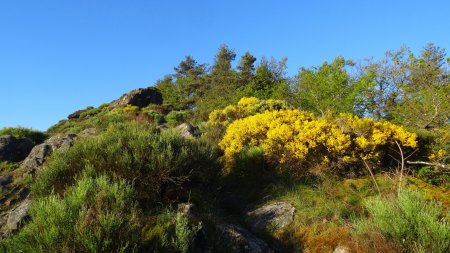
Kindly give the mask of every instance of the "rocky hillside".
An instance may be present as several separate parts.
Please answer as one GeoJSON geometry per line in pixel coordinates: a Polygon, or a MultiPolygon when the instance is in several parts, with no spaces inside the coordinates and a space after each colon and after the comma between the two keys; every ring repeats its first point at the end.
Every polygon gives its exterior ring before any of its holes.
{"type": "Polygon", "coordinates": [[[450,243],[449,188],[440,181],[433,185],[421,180],[412,167],[405,169],[405,156],[426,151],[420,148],[423,142],[416,134],[394,124],[350,116],[318,117],[294,108],[282,100],[243,98],[237,103],[211,112],[208,122],[193,114],[193,110],[176,110],[163,102],[162,94],[154,87],[132,90],[118,99],[95,108],[89,107],[72,113],[37,138],[35,133],[0,135],[0,252],[325,252],[449,252],[450,243]]]}

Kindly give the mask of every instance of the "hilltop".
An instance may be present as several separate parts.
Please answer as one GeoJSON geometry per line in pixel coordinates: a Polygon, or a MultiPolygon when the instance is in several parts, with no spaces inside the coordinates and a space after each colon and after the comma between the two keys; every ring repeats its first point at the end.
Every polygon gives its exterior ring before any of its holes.
{"type": "Polygon", "coordinates": [[[303,68],[294,79],[284,75],[285,61],[263,60],[255,67],[256,58],[249,53],[244,54],[235,70],[231,64],[236,56],[226,45],[220,48],[211,69],[189,56],[176,67],[174,73],[157,82],[155,86],[133,90],[114,101],[73,112],[45,132],[24,128],[5,128],[0,130],[0,227],[2,252],[394,252],[448,252],[450,245],[450,179],[449,175],[450,131],[449,125],[450,107],[449,77],[444,50],[429,44],[417,58],[405,49],[388,53],[384,60],[362,66],[362,73],[352,76],[350,69],[357,64],[338,56],[333,62],[309,69],[303,68]]]}

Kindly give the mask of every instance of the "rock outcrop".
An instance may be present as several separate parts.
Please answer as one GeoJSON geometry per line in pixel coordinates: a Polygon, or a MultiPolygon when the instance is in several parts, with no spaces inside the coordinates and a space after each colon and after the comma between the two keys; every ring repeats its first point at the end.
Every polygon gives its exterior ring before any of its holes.
{"type": "Polygon", "coordinates": [[[67,116],[69,120],[70,119],[75,119],[80,118],[81,114],[91,109],[93,109],[93,107],[87,107],[86,109],[78,110],[72,113],[67,116]]]}
{"type": "Polygon", "coordinates": [[[72,134],[59,134],[50,138],[43,143],[38,145],[33,148],[28,156],[23,162],[20,166],[21,169],[26,168],[30,169],[24,175],[33,174],[42,166],[48,156],[53,152],[60,149],[65,149],[70,147],[73,145],[76,135],[72,134]]]}
{"type": "Polygon", "coordinates": [[[284,202],[278,202],[265,205],[260,207],[252,211],[246,213],[246,221],[250,228],[254,233],[260,233],[270,227],[273,228],[282,228],[292,222],[295,210],[295,209],[290,203],[284,202]]]}
{"type": "Polygon", "coordinates": [[[24,138],[17,138],[11,135],[7,135],[3,136],[0,136],[0,161],[17,162],[21,161],[27,157],[33,147],[33,143],[30,139],[24,138]]]}
{"type": "Polygon", "coordinates": [[[151,104],[161,105],[163,101],[161,93],[156,88],[152,87],[146,88],[140,88],[132,91],[124,95],[120,98],[112,102],[109,107],[110,110],[122,106],[131,105],[139,107],[145,107],[151,104]]]}

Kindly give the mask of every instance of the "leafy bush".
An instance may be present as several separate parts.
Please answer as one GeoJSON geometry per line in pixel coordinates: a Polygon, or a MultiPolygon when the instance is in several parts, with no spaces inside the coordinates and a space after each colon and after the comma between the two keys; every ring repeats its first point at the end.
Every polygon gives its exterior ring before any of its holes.
{"type": "Polygon", "coordinates": [[[114,181],[106,176],[99,176],[95,179],[86,173],[74,186],[69,188],[64,198],[53,194],[33,201],[30,210],[31,222],[20,231],[17,235],[1,242],[4,252],[133,252],[137,250],[139,237],[139,224],[133,188],[123,180],[114,181]]]}
{"type": "Polygon", "coordinates": [[[174,126],[175,126],[187,121],[187,119],[191,116],[191,112],[189,111],[171,111],[166,115],[165,119],[169,125],[174,126]]]}
{"type": "Polygon", "coordinates": [[[360,234],[372,231],[378,231],[388,239],[402,245],[407,252],[425,252],[442,253],[447,252],[450,247],[450,224],[445,219],[441,218],[444,212],[441,206],[435,202],[427,202],[418,192],[412,191],[402,191],[398,198],[390,199],[378,197],[365,202],[365,206],[371,218],[361,220],[356,223],[356,231],[360,234]]]}
{"type": "Polygon", "coordinates": [[[44,133],[40,131],[29,128],[21,127],[6,127],[1,129],[0,130],[0,136],[7,135],[11,135],[17,138],[28,138],[34,142],[34,144],[39,144],[43,142],[47,137],[48,136],[44,133]]]}
{"type": "Polygon", "coordinates": [[[217,153],[211,145],[195,140],[189,140],[182,137],[175,131],[164,131],[160,135],[154,126],[128,122],[130,123],[113,124],[103,134],[96,138],[87,139],[83,142],[76,143],[72,148],[52,156],[47,165],[38,175],[32,189],[36,195],[45,195],[51,193],[53,188],[57,193],[63,193],[65,188],[74,183],[74,178],[82,172],[86,166],[92,166],[97,173],[104,173],[113,174],[134,183],[138,193],[138,198],[149,205],[154,201],[160,201],[162,197],[172,198],[177,196],[176,191],[181,190],[183,185],[189,183],[190,185],[203,184],[214,181],[218,172],[217,153]]]}

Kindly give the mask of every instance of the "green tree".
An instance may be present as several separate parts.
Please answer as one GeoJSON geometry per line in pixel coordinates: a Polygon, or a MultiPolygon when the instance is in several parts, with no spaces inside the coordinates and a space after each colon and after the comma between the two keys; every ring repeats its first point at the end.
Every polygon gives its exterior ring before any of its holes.
{"type": "Polygon", "coordinates": [[[419,58],[411,54],[404,72],[408,74],[407,82],[403,83],[399,88],[399,97],[398,102],[392,113],[395,121],[405,125],[422,129],[428,129],[439,128],[449,123],[450,115],[450,82],[448,66],[445,60],[446,55],[445,50],[432,44],[428,44],[422,51],[419,58]]]}
{"type": "Polygon", "coordinates": [[[278,61],[273,58],[269,62],[264,56],[257,68],[255,73],[249,80],[248,84],[240,88],[240,97],[249,96],[257,97],[263,99],[273,98],[277,98],[284,99],[285,92],[287,88],[287,79],[285,76],[286,63],[287,59],[285,57],[280,61],[278,61]]]}
{"type": "Polygon", "coordinates": [[[363,89],[360,102],[357,109],[360,114],[378,119],[392,119],[392,112],[398,102],[400,86],[407,82],[408,76],[407,66],[411,52],[407,47],[403,47],[396,51],[389,51],[385,53],[385,57],[378,61],[368,60],[363,64],[360,65],[360,72],[358,77],[358,81],[363,89]]]}
{"type": "Polygon", "coordinates": [[[239,87],[241,87],[247,85],[250,81],[251,77],[254,75],[255,69],[254,63],[256,62],[256,58],[248,52],[245,53],[245,54],[241,56],[241,59],[237,68],[239,71],[239,87]]]}
{"type": "Polygon", "coordinates": [[[308,69],[302,67],[298,75],[298,84],[296,94],[297,105],[303,109],[311,111],[319,115],[324,115],[330,112],[340,113],[343,112],[355,112],[355,106],[358,102],[360,90],[360,83],[354,80],[347,71],[348,67],[354,66],[353,62],[346,60],[342,57],[337,57],[330,63],[325,62],[321,66],[308,69]]]}
{"type": "Polygon", "coordinates": [[[233,103],[236,98],[237,80],[237,72],[232,67],[232,63],[236,56],[235,52],[230,49],[226,45],[222,45],[219,49],[214,60],[209,77],[204,84],[207,89],[203,97],[200,98],[197,102],[196,110],[197,114],[200,118],[206,119],[210,111],[224,106],[230,103],[233,103]]]}
{"type": "Polygon", "coordinates": [[[198,98],[203,96],[207,89],[205,86],[206,66],[205,64],[199,64],[190,56],[186,56],[184,60],[180,62],[178,66],[174,68],[175,74],[166,76],[164,79],[157,82],[156,87],[162,92],[165,105],[177,110],[183,110],[195,108],[195,103],[198,98]]]}

